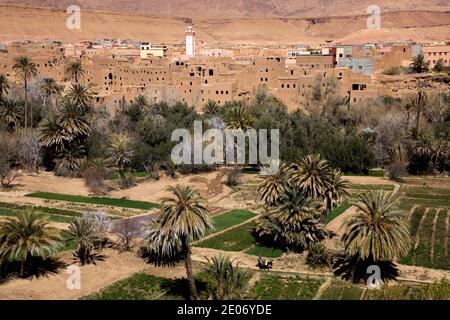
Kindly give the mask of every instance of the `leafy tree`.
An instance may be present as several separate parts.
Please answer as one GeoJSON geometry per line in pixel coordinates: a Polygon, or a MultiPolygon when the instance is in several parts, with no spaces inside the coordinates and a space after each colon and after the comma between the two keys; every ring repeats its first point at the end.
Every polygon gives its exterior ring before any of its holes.
{"type": "Polygon", "coordinates": [[[443,71],[445,66],[444,63],[443,59],[439,59],[435,64],[433,68],[433,71],[437,72],[441,72],[443,71]]]}
{"type": "Polygon", "coordinates": [[[198,296],[193,274],[191,255],[191,247],[190,242],[200,239],[212,226],[209,211],[206,206],[205,200],[200,196],[198,192],[187,186],[178,185],[174,187],[169,187],[167,190],[172,193],[172,197],[162,198],[161,205],[160,215],[157,223],[151,224],[149,234],[147,238],[147,245],[146,249],[149,261],[157,265],[171,265],[180,260],[184,260],[190,291],[193,298],[197,300],[198,296]]]}
{"type": "Polygon", "coordinates": [[[37,256],[44,257],[47,255],[56,253],[58,248],[62,245],[62,239],[57,229],[48,226],[48,222],[39,219],[37,213],[19,212],[16,217],[8,217],[4,220],[0,221],[0,261],[10,261],[17,260],[21,262],[20,275],[22,278],[31,262],[32,258],[37,256]]]}
{"type": "MultiPolygon", "coordinates": [[[[38,72],[36,65],[29,57],[25,56],[21,56],[16,59],[13,68],[16,72],[20,74],[24,81],[25,101],[25,129],[27,129],[28,113],[28,81],[31,79],[36,77],[38,72]]],[[[31,119],[31,125],[33,125],[33,115],[32,104],[30,109],[31,119]]]]}

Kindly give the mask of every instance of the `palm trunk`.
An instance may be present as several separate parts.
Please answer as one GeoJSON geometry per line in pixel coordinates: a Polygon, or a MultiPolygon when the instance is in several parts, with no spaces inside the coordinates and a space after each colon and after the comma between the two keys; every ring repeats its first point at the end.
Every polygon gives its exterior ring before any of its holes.
{"type": "Polygon", "coordinates": [[[191,251],[190,246],[187,239],[184,240],[184,246],[185,254],[184,261],[186,270],[187,280],[188,278],[189,287],[191,295],[194,300],[198,300],[199,298],[196,287],[193,273],[191,255],[191,251]]]}
{"type": "Polygon", "coordinates": [[[25,131],[27,130],[28,118],[28,91],[27,80],[25,76],[24,81],[25,99],[25,131]]]}

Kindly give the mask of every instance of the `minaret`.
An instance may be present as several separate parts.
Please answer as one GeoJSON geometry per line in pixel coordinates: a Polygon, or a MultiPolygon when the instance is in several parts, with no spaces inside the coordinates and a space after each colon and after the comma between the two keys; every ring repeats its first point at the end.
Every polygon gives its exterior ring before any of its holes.
{"type": "Polygon", "coordinates": [[[191,57],[195,55],[195,33],[193,30],[192,26],[189,26],[186,32],[186,55],[189,57],[191,57]]]}

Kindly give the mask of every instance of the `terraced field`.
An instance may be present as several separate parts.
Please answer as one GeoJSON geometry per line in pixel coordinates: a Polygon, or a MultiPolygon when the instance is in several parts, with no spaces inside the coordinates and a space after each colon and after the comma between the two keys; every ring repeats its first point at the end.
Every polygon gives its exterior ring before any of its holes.
{"type": "Polygon", "coordinates": [[[400,259],[400,263],[438,269],[450,270],[450,258],[448,254],[450,233],[449,228],[450,206],[450,190],[442,188],[433,188],[421,186],[403,186],[400,190],[399,209],[408,217],[410,224],[410,230],[413,244],[408,255],[400,259]]]}

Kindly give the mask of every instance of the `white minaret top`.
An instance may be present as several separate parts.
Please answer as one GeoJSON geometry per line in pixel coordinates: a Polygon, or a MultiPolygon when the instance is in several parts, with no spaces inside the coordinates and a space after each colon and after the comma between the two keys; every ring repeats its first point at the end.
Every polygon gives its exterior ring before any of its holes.
{"type": "Polygon", "coordinates": [[[188,28],[186,32],[186,55],[189,57],[191,57],[195,55],[195,33],[193,30],[192,26],[188,26],[188,28]]]}

